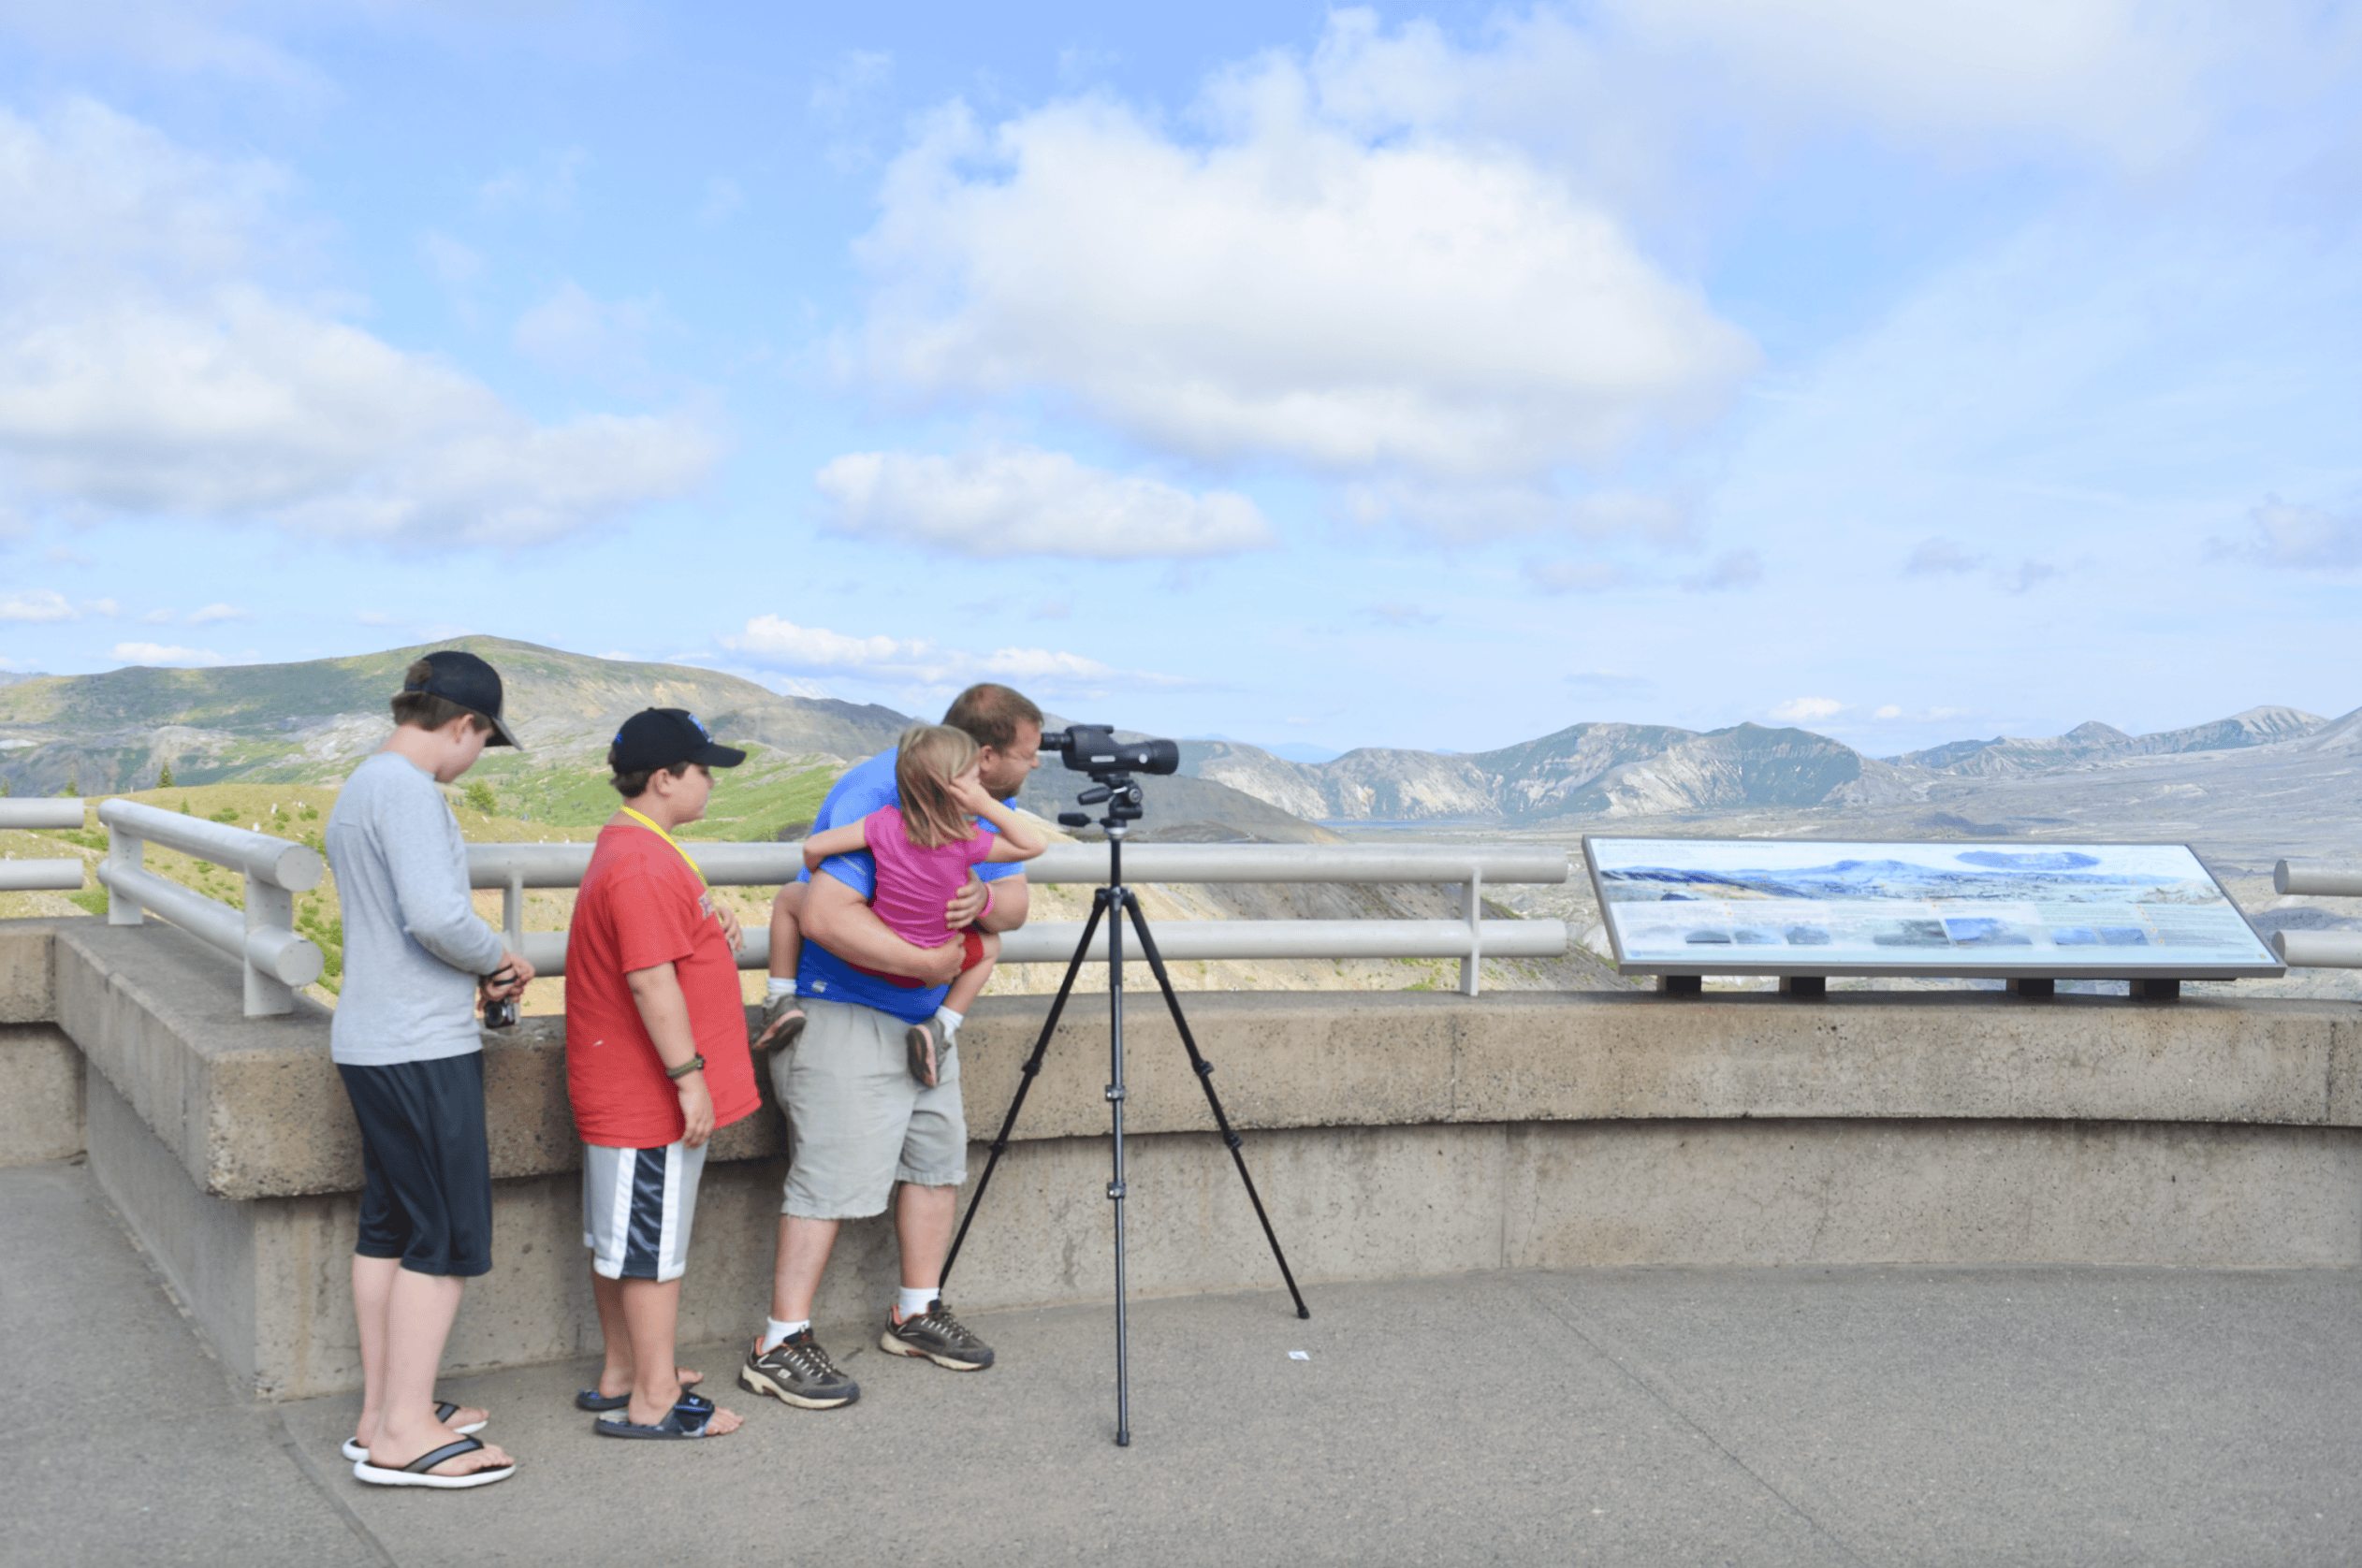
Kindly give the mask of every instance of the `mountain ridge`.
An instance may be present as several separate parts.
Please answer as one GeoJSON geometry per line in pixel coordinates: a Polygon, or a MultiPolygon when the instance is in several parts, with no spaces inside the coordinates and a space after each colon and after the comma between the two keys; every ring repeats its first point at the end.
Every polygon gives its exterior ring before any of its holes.
{"type": "MultiPolygon", "coordinates": [[[[2332,720],[2290,707],[2265,705],[2205,723],[2136,736],[2093,719],[2056,737],[1970,739],[1879,759],[1808,730],[1743,723],[1706,732],[1628,722],[1580,722],[1511,746],[1468,753],[1361,747],[1321,762],[1293,762],[1241,741],[1183,740],[1181,770],[1172,779],[1145,778],[1157,829],[1316,840],[1315,823],[1497,823],[1515,826],[1759,809],[1859,808],[1923,806],[1955,784],[1995,783],[2202,753],[2362,755],[2362,708],[2332,720]]],[[[68,782],[89,794],[152,786],[167,764],[180,782],[310,780],[340,775],[385,733],[386,701],[410,660],[434,648],[467,647],[503,668],[527,764],[595,765],[620,719],[647,704],[688,707],[734,744],[758,744],[783,758],[844,763],[884,748],[911,719],[884,706],[782,695],[735,675],[691,666],[607,660],[480,634],[341,659],[193,670],[134,667],[94,675],[32,676],[0,685],[0,776],[16,793],[52,793],[68,782]]],[[[1035,794],[1066,794],[1042,775],[1035,794]]]]}

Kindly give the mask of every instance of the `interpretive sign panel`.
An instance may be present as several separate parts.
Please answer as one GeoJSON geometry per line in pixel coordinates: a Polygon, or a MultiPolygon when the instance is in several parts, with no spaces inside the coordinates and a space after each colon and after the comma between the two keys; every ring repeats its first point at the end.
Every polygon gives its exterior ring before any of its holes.
{"type": "Polygon", "coordinates": [[[1620,973],[2196,980],[2279,977],[2285,969],[2187,845],[1783,841],[1585,836],[1583,845],[1620,973]]]}

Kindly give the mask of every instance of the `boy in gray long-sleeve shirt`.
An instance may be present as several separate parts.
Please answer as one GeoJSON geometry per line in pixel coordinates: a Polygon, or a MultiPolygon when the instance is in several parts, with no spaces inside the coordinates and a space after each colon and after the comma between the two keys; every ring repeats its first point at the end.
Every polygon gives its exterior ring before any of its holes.
{"type": "Polygon", "coordinates": [[[469,769],[488,744],[516,744],[501,717],[502,683],[491,666],[470,653],[446,649],[413,663],[394,702],[394,734],[348,778],[327,824],[326,849],[336,874],[345,936],[345,979],[331,1028],[331,1050],[361,1129],[366,1177],[352,1274],[364,1373],[364,1404],[355,1439],[344,1446],[358,1479],[379,1485],[463,1488],[506,1478],[514,1463],[504,1452],[467,1434],[486,1424],[486,1413],[435,1402],[432,1384],[466,1277],[489,1270],[491,1213],[480,1038],[472,1005],[475,997],[516,995],[532,972],[474,911],[459,829],[438,788],[469,769]]]}

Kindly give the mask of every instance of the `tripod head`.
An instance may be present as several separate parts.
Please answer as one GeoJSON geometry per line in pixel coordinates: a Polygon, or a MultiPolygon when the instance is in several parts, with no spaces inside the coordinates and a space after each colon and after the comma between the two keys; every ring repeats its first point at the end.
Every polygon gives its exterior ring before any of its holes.
{"type": "MultiPolygon", "coordinates": [[[[1127,769],[1095,770],[1090,771],[1094,783],[1078,792],[1076,804],[1086,806],[1105,803],[1107,809],[1097,824],[1106,831],[1111,840],[1119,841],[1129,830],[1130,824],[1142,819],[1145,809],[1143,789],[1127,769]]],[[[1091,825],[1092,820],[1086,811],[1064,811],[1057,819],[1063,827],[1077,828],[1091,825]]]]}

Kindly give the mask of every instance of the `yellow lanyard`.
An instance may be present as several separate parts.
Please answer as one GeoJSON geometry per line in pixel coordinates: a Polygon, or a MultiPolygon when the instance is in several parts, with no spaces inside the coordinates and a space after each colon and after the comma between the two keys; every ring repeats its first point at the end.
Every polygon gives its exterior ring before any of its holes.
{"type": "Polygon", "coordinates": [[[621,806],[621,813],[645,826],[655,833],[676,850],[696,877],[702,889],[708,887],[706,878],[695,862],[666,830],[629,806],[621,806]]]}

